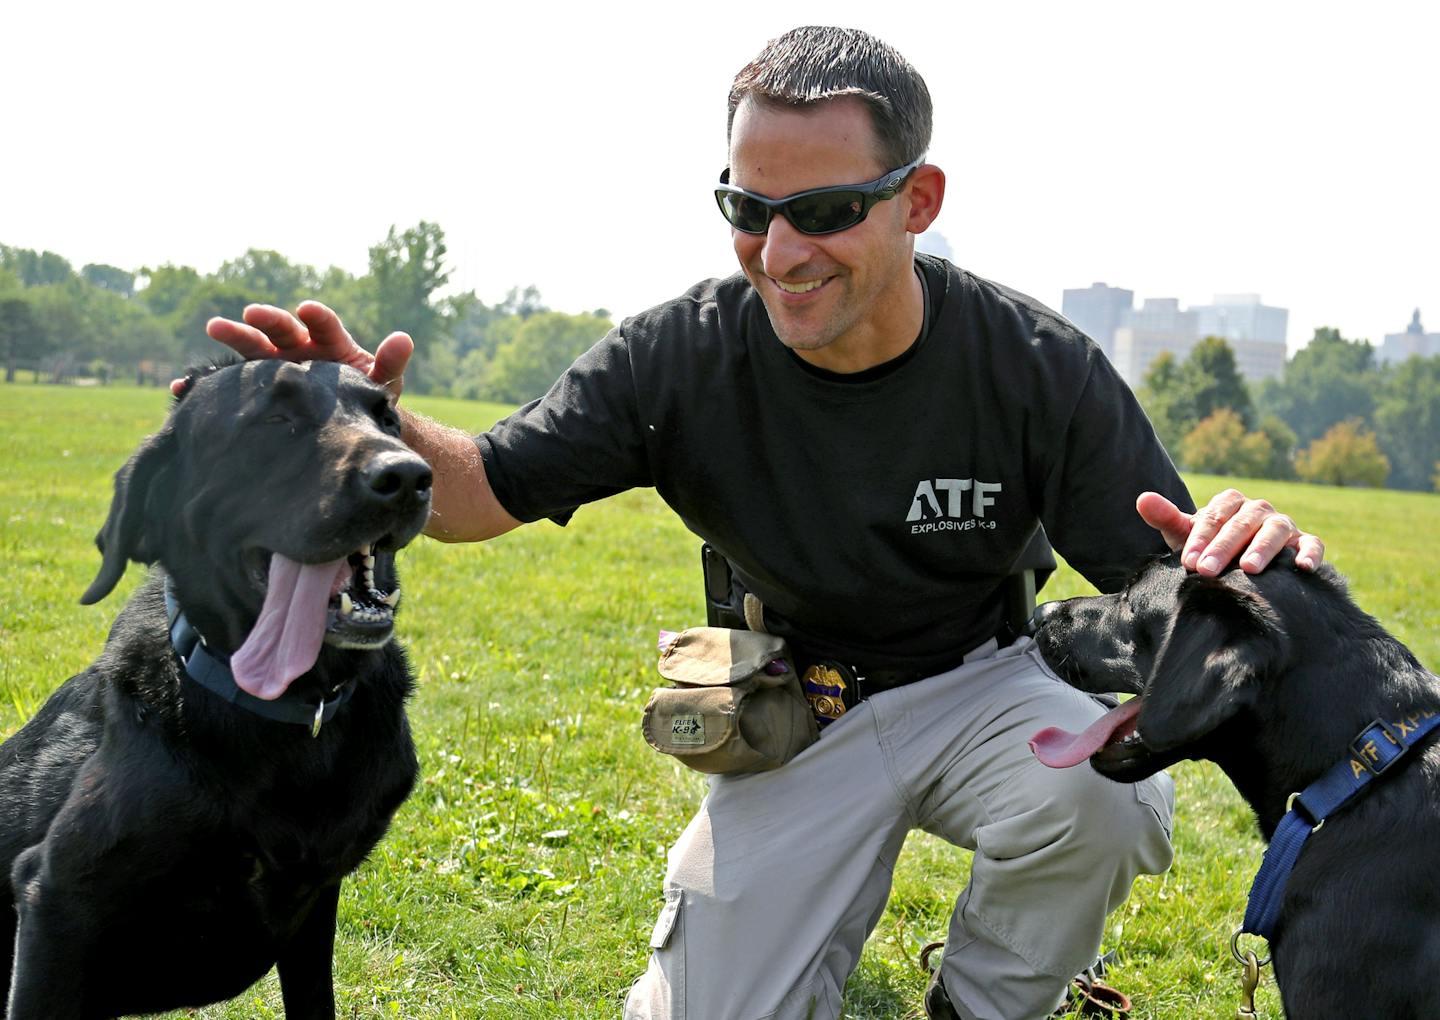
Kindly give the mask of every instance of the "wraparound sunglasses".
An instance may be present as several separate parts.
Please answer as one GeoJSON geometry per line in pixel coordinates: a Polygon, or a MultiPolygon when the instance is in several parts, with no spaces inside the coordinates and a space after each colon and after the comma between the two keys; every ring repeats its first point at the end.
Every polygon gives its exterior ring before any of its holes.
{"type": "Polygon", "coordinates": [[[861,223],[875,204],[895,197],[910,174],[925,161],[923,155],[905,166],[888,172],[875,180],[864,184],[834,186],[803,191],[780,199],[770,199],[729,184],[729,167],[723,171],[715,195],[722,214],[735,229],[748,234],[765,235],[774,213],[779,212],[800,232],[809,235],[822,235],[842,231],[861,223]]]}

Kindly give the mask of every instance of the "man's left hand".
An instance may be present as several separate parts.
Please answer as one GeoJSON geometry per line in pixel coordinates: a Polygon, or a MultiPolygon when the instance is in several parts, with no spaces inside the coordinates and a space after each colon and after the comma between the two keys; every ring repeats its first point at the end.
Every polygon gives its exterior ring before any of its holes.
{"type": "Polygon", "coordinates": [[[1300,531],[1288,516],[1279,512],[1265,499],[1249,499],[1236,489],[1228,489],[1216,495],[1194,515],[1183,512],[1164,496],[1154,492],[1145,492],[1137,499],[1136,510],[1148,524],[1160,531],[1171,548],[1180,551],[1182,565],[1205,576],[1216,576],[1243,550],[1239,563],[1244,572],[1256,573],[1264,569],[1283,548],[1290,547],[1296,551],[1296,565],[1305,570],[1317,570],[1324,557],[1324,543],[1316,536],[1300,531]]]}

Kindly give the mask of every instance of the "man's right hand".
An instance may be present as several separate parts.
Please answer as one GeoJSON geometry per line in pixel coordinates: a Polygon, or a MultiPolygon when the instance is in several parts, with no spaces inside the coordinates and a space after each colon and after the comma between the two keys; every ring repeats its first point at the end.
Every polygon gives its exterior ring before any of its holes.
{"type": "MultiPolygon", "coordinates": [[[[292,361],[329,360],[344,363],[363,371],[373,380],[388,387],[397,399],[403,384],[403,372],[414,350],[413,340],[403,332],[392,333],[381,342],[374,355],[361,348],[350,335],[335,312],[319,302],[308,301],[301,304],[294,315],[275,306],[257,304],[246,306],[239,321],[216,317],[207,322],[207,334],[247,359],[282,357],[292,361]]],[[[172,392],[183,385],[183,379],[171,383],[172,392]]]]}

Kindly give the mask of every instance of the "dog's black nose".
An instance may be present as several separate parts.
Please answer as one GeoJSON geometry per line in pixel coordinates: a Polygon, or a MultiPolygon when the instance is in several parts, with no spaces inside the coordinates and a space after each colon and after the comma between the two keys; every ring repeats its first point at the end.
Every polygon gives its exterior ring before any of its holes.
{"type": "Polygon", "coordinates": [[[430,467],[423,459],[410,452],[391,451],[379,454],[370,460],[361,473],[361,480],[368,494],[373,498],[385,503],[400,503],[428,497],[433,478],[430,467]]]}
{"type": "Polygon", "coordinates": [[[1052,616],[1057,612],[1061,603],[1058,601],[1044,602],[1035,608],[1025,630],[1026,634],[1033,637],[1037,630],[1052,616]]]}

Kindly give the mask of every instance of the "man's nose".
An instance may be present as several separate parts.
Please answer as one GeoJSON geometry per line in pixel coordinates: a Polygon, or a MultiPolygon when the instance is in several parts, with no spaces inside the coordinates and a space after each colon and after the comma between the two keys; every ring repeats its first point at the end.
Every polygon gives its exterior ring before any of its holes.
{"type": "Polygon", "coordinates": [[[813,239],[800,232],[783,215],[776,213],[770,221],[761,252],[761,263],[766,274],[772,278],[783,279],[796,268],[811,260],[814,250],[813,239]]]}

